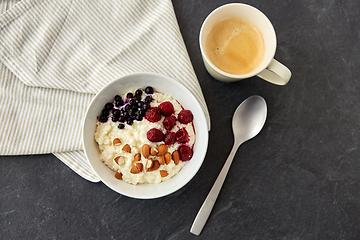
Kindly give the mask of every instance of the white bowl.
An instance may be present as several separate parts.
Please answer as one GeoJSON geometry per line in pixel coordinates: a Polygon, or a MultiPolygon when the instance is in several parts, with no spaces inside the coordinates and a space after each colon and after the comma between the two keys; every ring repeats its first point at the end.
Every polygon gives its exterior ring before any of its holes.
{"type": "Polygon", "coordinates": [[[89,106],[84,119],[82,136],[83,140],[83,146],[87,159],[95,172],[104,184],[115,191],[123,195],[134,198],[143,199],[150,199],[162,197],[172,193],[180,189],[192,179],[201,166],[206,154],[208,143],[208,134],[206,118],[200,105],[196,99],[188,89],[174,79],[160,74],[152,73],[134,73],[122,77],[106,85],[93,99],[89,106]],[[156,90],[172,96],[186,109],[191,110],[194,117],[193,121],[196,134],[196,139],[193,151],[193,157],[183,168],[179,173],[172,178],[158,184],[143,184],[133,185],[117,179],[114,176],[114,172],[105,165],[99,158],[99,150],[98,145],[94,139],[97,117],[100,113],[105,103],[113,101],[114,96],[118,94],[120,95],[138,88],[144,88],[147,86],[151,86],[156,90]]]}

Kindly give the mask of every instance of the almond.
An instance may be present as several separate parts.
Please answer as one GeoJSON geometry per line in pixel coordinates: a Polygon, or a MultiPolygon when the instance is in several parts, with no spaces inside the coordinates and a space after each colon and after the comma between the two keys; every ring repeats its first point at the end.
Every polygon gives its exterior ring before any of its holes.
{"type": "Polygon", "coordinates": [[[122,143],[121,142],[119,138],[115,138],[114,140],[113,138],[113,144],[114,146],[118,146],[122,143]]]}
{"type": "Polygon", "coordinates": [[[142,154],[139,153],[135,154],[134,159],[134,161],[140,161],[141,159],[141,155],[142,154]]]}
{"type": "Polygon", "coordinates": [[[152,168],[147,171],[150,172],[156,170],[160,167],[160,165],[158,161],[159,160],[155,160],[154,159],[152,168]]]}
{"type": "Polygon", "coordinates": [[[165,165],[165,157],[164,156],[160,156],[158,160],[160,165],[165,165]]]}
{"type": "Polygon", "coordinates": [[[152,146],[150,150],[150,154],[153,156],[155,156],[158,152],[158,150],[154,147],[152,146]]]}
{"type": "Polygon", "coordinates": [[[141,163],[136,163],[136,165],[140,172],[143,170],[143,164],[141,163]]]}
{"type": "Polygon", "coordinates": [[[119,165],[125,164],[124,163],[125,161],[123,157],[122,156],[118,156],[114,158],[114,161],[119,165]]]}
{"type": "Polygon", "coordinates": [[[173,160],[176,166],[179,162],[180,158],[179,152],[176,150],[175,150],[172,155],[173,160]]]}
{"type": "Polygon", "coordinates": [[[165,158],[165,162],[167,166],[171,161],[172,159],[171,153],[167,152],[167,154],[166,152],[164,156],[165,158]]]}
{"type": "Polygon", "coordinates": [[[122,178],[122,173],[117,171],[115,174],[115,178],[119,179],[120,181],[122,178]]]}
{"type": "Polygon", "coordinates": [[[136,163],[130,170],[131,173],[136,174],[141,172],[143,168],[143,164],[141,163],[136,163]]]}
{"type": "Polygon", "coordinates": [[[153,160],[152,159],[148,159],[146,163],[146,169],[145,167],[146,171],[152,170],[151,169],[153,165],[153,160]]]}
{"type": "Polygon", "coordinates": [[[142,146],[142,155],[146,158],[148,158],[149,157],[150,149],[149,145],[145,144],[142,146]]]}
{"type": "Polygon", "coordinates": [[[158,148],[158,152],[157,156],[161,156],[165,154],[168,150],[168,149],[167,145],[163,144],[161,144],[158,148]]]}
{"type": "Polygon", "coordinates": [[[165,177],[168,176],[168,172],[164,170],[160,170],[159,172],[160,172],[161,177],[165,177]]]}
{"type": "Polygon", "coordinates": [[[135,164],[130,170],[131,173],[134,174],[140,173],[140,171],[135,164]]]}
{"type": "Polygon", "coordinates": [[[121,149],[126,152],[131,153],[131,147],[127,144],[121,149]]]}

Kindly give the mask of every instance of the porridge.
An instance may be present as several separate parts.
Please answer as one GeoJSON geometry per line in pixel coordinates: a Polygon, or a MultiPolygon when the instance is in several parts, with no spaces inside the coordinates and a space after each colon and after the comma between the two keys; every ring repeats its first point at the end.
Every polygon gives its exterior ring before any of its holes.
{"type": "Polygon", "coordinates": [[[180,103],[176,101],[173,97],[156,91],[150,86],[144,89],[140,89],[121,95],[116,95],[113,102],[107,102],[98,118],[95,134],[95,141],[98,143],[100,151],[100,159],[110,168],[115,172],[115,177],[124,181],[135,185],[141,183],[159,183],[171,178],[178,173],[191,158],[193,154],[193,147],[196,139],[193,123],[193,116],[190,110],[184,109],[180,103]]]}

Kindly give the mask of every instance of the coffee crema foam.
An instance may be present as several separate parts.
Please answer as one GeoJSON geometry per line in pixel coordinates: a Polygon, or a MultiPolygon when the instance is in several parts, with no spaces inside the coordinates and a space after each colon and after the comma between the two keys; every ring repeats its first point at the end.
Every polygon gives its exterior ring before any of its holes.
{"type": "Polygon", "coordinates": [[[265,50],[265,46],[262,34],[252,23],[243,19],[236,17],[230,17],[230,18],[220,21],[215,22],[211,28],[209,33],[205,41],[205,50],[211,62],[221,70],[230,74],[241,75],[249,73],[256,69],[261,63],[264,57],[265,50]]]}

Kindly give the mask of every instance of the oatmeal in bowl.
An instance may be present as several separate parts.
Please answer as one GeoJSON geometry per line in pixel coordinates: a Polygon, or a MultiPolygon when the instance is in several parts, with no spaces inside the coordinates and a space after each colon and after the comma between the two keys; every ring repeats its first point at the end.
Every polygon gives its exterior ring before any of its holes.
{"type": "Polygon", "coordinates": [[[144,88],[138,88],[121,95],[115,95],[113,101],[105,104],[97,120],[95,135],[95,141],[99,144],[100,154],[100,160],[115,172],[115,178],[135,185],[143,183],[159,183],[169,179],[175,175],[183,168],[187,161],[191,160],[196,136],[193,125],[193,116],[190,110],[184,109],[182,105],[171,96],[157,91],[151,85],[144,88]]]}
{"type": "Polygon", "coordinates": [[[137,73],[125,76],[111,83],[102,89],[94,98],[88,109],[84,122],[83,131],[83,142],[85,153],[92,167],[101,180],[112,189],[121,194],[131,197],[144,199],[161,197],[169,194],[179,189],[192,179],[200,167],[206,154],[208,139],[207,125],[204,113],[196,98],[182,85],[173,79],[159,74],[151,73],[137,73]]]}

